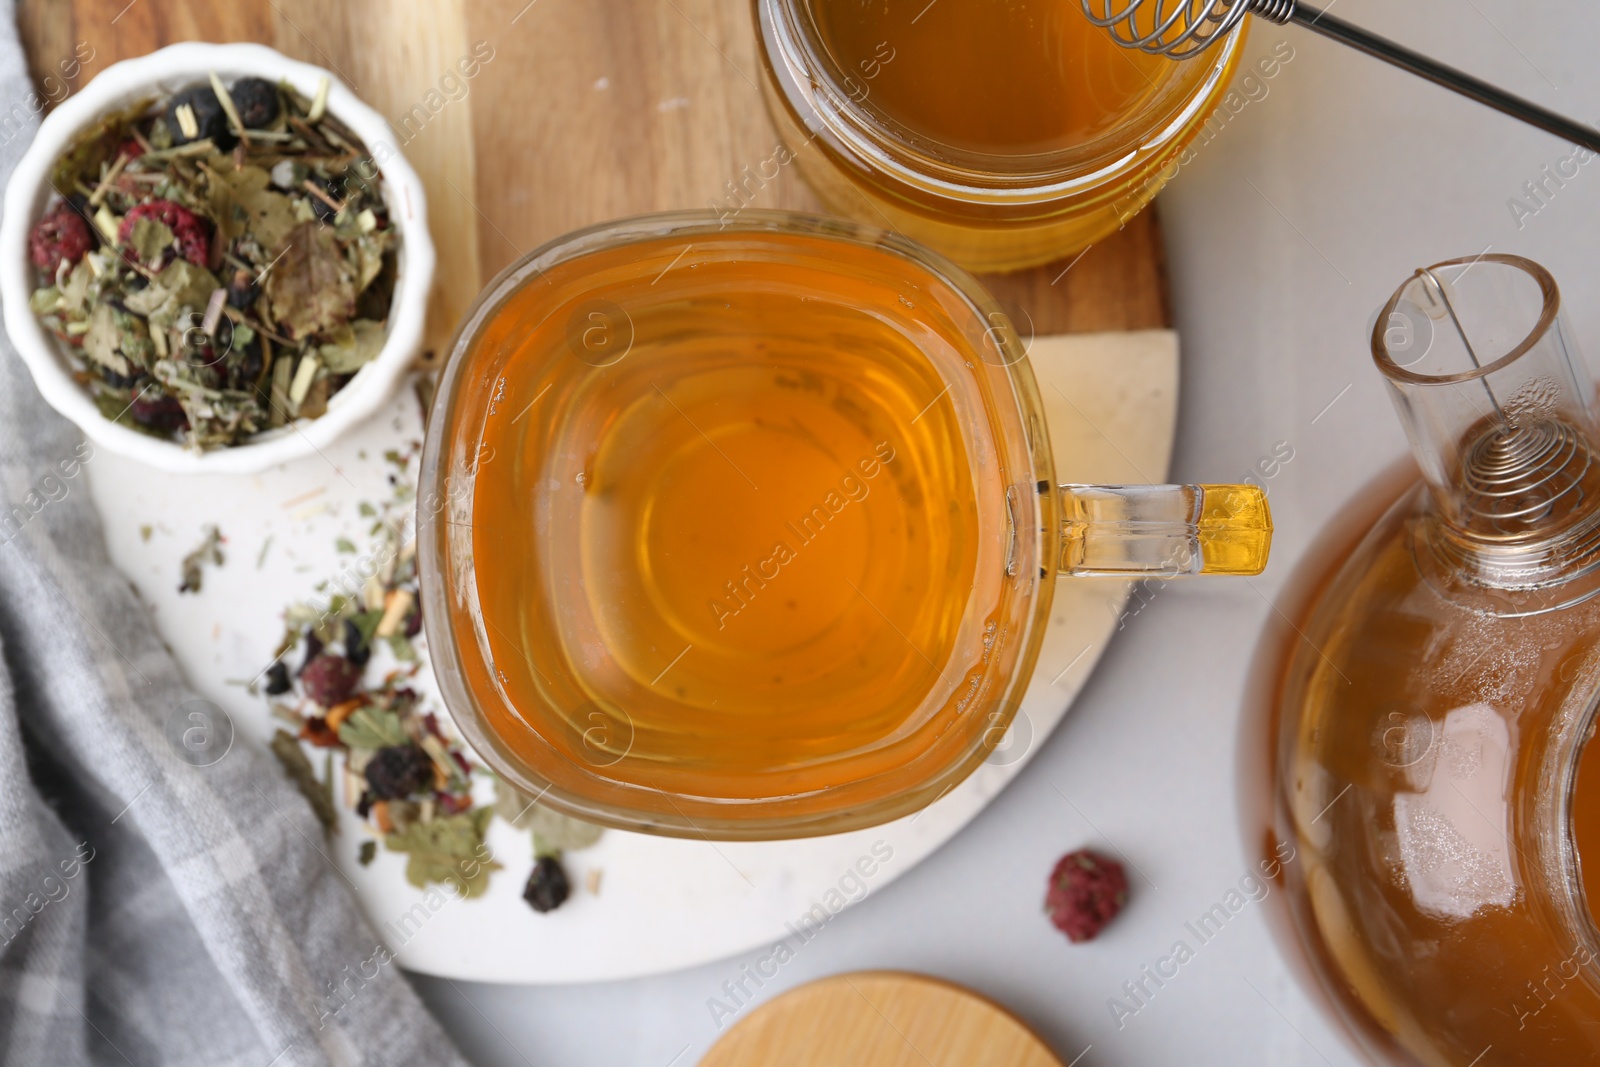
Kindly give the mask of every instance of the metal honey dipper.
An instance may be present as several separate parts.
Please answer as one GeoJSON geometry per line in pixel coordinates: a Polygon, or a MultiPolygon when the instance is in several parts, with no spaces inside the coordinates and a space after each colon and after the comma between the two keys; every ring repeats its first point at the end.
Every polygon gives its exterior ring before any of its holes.
{"type": "Polygon", "coordinates": [[[1123,47],[1178,60],[1191,59],[1228,34],[1249,14],[1276,24],[1296,24],[1363,52],[1578,145],[1600,152],[1600,131],[1564,117],[1297,0],[1082,0],[1083,11],[1093,23],[1109,30],[1114,40],[1123,47]]]}

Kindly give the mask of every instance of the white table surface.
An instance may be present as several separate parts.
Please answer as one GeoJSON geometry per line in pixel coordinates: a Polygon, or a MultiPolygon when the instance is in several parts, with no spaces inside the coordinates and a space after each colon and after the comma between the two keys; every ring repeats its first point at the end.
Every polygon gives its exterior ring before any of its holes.
{"type": "MultiPolygon", "coordinates": [[[[1239,479],[1283,440],[1295,456],[1269,484],[1278,533],[1271,568],[1251,586],[1236,581],[1173,585],[1127,624],[1064,723],[1015,783],[959,836],[912,873],[837,918],[759,991],[760,1000],[816,977],[861,968],[907,968],[957,980],[1012,1007],[1059,1051],[1082,1067],[1169,1064],[1340,1065],[1359,1062],[1286,972],[1257,904],[1242,912],[1119,1031],[1106,1000],[1184,934],[1184,923],[1216,902],[1247,869],[1235,801],[1239,697],[1269,605],[1322,525],[1406,447],[1365,345],[1367,324],[1384,299],[1415,267],[1492,248],[1528,255],[1550,266],[1563,287],[1576,336],[1600,348],[1600,249],[1585,241],[1600,206],[1600,159],[1590,164],[1519,231],[1506,200],[1569,150],[1556,140],[1290,27],[1257,26],[1249,49],[1255,56],[1288,39],[1296,57],[1161,197],[1184,361],[1175,479],[1239,479]],[[1131,906],[1095,943],[1073,947],[1040,914],[1046,873],[1060,853],[1085,844],[1118,849],[1138,866],[1131,906]]],[[[523,988],[416,979],[416,986],[479,1067],[691,1067],[719,1034],[706,1003],[761,952],[670,975],[590,986],[523,988]]],[[[1600,32],[1600,9],[1585,0],[1408,0],[1340,0],[1337,13],[1582,119],[1600,119],[1600,69],[1589,55],[1600,32]]]]}

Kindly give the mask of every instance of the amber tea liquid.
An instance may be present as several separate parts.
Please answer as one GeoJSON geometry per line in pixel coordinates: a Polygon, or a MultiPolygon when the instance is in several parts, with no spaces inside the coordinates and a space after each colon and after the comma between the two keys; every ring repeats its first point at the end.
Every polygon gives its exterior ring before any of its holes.
{"type": "Polygon", "coordinates": [[[497,732],[533,766],[549,759],[543,745],[615,778],[691,796],[795,796],[902,767],[929,748],[970,703],[1005,565],[1004,498],[984,415],[953,381],[974,374],[972,355],[916,321],[915,304],[933,299],[907,266],[885,276],[883,252],[792,236],[793,257],[742,258],[738,237],[709,236],[686,244],[636,245],[567,262],[513,296],[484,330],[483,350],[500,353],[474,487],[472,543],[481,626],[506,703],[517,711],[497,732]]]}
{"type": "Polygon", "coordinates": [[[929,6],[926,0],[813,0],[810,6],[824,45],[870,107],[921,137],[969,152],[1003,155],[1025,155],[1070,149],[1089,142],[1143,107],[1179,70],[1167,59],[1126,51],[1084,17],[1079,0],[966,0],[929,6]]]}
{"type": "MultiPolygon", "coordinates": [[[[1580,973],[1596,956],[1568,932],[1535,888],[1546,860],[1532,850],[1537,826],[1555,821],[1561,802],[1555,772],[1534,742],[1572,730],[1592,731],[1600,655],[1600,601],[1518,619],[1473,612],[1434,594],[1417,573],[1410,534],[1401,527],[1358,557],[1356,592],[1343,611],[1300,621],[1294,640],[1318,651],[1285,674],[1280,707],[1302,708],[1296,734],[1285,737],[1284,787],[1302,831],[1291,877],[1293,905],[1314,932],[1313,963],[1333,975],[1340,994],[1364,1010],[1352,1016],[1372,1048],[1386,1049],[1393,1062],[1435,1064],[1431,1049],[1451,1049],[1463,1065],[1492,1045],[1480,1063],[1576,1065],[1600,1060],[1600,992],[1580,973]]],[[[1591,919],[1600,897],[1600,745],[1581,750],[1571,804],[1572,841],[1591,919]]]]}

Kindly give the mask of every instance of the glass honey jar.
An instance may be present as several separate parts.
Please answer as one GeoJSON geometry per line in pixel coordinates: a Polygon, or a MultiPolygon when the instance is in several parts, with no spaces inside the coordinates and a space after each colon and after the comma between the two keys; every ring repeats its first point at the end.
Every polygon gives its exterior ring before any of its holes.
{"type": "Polygon", "coordinates": [[[755,0],[765,95],[787,152],[830,209],[930,246],[972,271],[1007,271],[1038,265],[1075,253],[1120,228],[1150,201],[1188,158],[1186,152],[1223,97],[1243,47],[1243,25],[1199,59],[1184,63],[1123,49],[1084,16],[1078,0],[885,0],[755,0]]]}
{"type": "Polygon", "coordinates": [[[1421,269],[1399,289],[1377,320],[1372,345],[1422,474],[1352,550],[1307,579],[1307,607],[1283,633],[1285,653],[1268,684],[1276,739],[1269,839],[1292,841],[1298,861],[1284,866],[1293,952],[1368,1057],[1390,1065],[1554,1066],[1600,1062],[1600,932],[1593,917],[1600,870],[1600,746],[1592,745],[1600,686],[1600,462],[1592,383],[1559,315],[1559,292],[1548,271],[1524,259],[1496,254],[1421,269]]]}

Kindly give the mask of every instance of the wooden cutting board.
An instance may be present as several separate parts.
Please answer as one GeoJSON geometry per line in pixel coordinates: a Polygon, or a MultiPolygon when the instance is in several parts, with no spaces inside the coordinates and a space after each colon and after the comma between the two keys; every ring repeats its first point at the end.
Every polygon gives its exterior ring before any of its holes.
{"type": "Polygon", "coordinates": [[[700,1061],[700,1067],[1012,1067],[1062,1067],[1062,1062],[1024,1024],[996,1005],[959,986],[919,975],[889,972],[866,972],[834,976],[797,988],[765,1004],[736,1026],[700,1061]]]}
{"type": "MultiPolygon", "coordinates": [[[[572,229],[622,216],[667,209],[704,208],[724,196],[724,185],[769,156],[777,142],[758,88],[760,76],[750,0],[238,0],[20,0],[19,21],[36,82],[58,98],[61,66],[83,44],[94,54],[68,82],[73,89],[112,63],[182,40],[255,41],[332,70],[395,126],[398,144],[427,185],[431,228],[441,258],[429,327],[429,346],[441,349],[481,285],[521,254],[572,229]],[[463,80],[453,68],[476,49],[490,58],[463,80]]],[[[985,280],[1024,335],[1162,328],[1170,325],[1163,248],[1154,211],[1147,211],[1077,260],[985,280]]],[[[818,211],[818,202],[791,167],[759,192],[753,206],[818,211]]]]}

